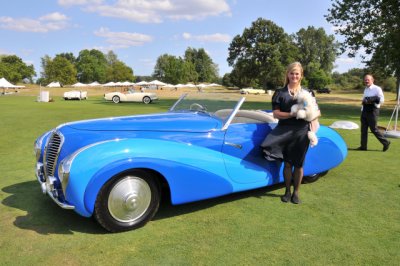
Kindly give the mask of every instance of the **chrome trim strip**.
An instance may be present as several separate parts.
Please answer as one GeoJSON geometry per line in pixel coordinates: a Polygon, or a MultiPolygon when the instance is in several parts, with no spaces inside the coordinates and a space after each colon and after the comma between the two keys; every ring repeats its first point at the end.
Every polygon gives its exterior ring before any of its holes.
{"type": "Polygon", "coordinates": [[[242,145],[229,142],[224,142],[225,145],[227,145],[240,149],[242,149],[242,145]]]}
{"type": "Polygon", "coordinates": [[[225,123],[221,130],[224,131],[228,128],[234,117],[239,110],[241,106],[245,100],[247,98],[243,97],[242,97],[236,105],[232,112],[225,123]]]}

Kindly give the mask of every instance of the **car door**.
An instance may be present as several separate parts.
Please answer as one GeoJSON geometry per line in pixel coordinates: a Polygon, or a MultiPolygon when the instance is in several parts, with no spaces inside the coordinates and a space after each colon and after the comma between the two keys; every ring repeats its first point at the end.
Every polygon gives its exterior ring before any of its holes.
{"type": "Polygon", "coordinates": [[[269,162],[262,156],[262,150],[260,145],[267,135],[276,124],[264,123],[232,123],[226,130],[225,137],[222,149],[224,160],[228,174],[235,183],[242,184],[244,189],[269,185],[283,181],[281,174],[281,163],[269,162]]]}

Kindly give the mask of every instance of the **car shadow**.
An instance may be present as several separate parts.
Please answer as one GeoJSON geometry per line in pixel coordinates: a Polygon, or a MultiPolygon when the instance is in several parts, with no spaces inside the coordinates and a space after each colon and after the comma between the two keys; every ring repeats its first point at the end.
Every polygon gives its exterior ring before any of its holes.
{"type": "MultiPolygon", "coordinates": [[[[65,210],[57,206],[48,196],[41,193],[40,187],[36,181],[27,181],[2,188],[1,191],[8,194],[1,203],[6,206],[26,212],[24,215],[17,216],[13,222],[16,227],[25,230],[30,230],[42,235],[61,234],[74,234],[74,232],[78,232],[90,234],[107,234],[108,232],[99,225],[94,219],[83,217],[70,210],[65,210]]],[[[280,197],[273,191],[283,187],[283,183],[271,186],[228,195],[196,202],[179,205],[173,205],[166,201],[162,202],[158,211],[153,220],[160,220],[199,211],[205,209],[218,205],[250,197],[260,198],[265,197],[280,197]]]]}
{"type": "Polygon", "coordinates": [[[78,215],[73,211],[65,210],[57,206],[47,195],[43,195],[41,191],[40,186],[37,181],[27,181],[2,188],[2,192],[9,194],[2,202],[3,205],[21,210],[27,214],[18,216],[17,216],[13,222],[15,226],[21,229],[34,231],[39,234],[45,235],[56,234],[72,234],[75,232],[81,232],[91,234],[103,234],[108,233],[97,224],[94,219],[86,218],[78,215]]]}
{"type": "Polygon", "coordinates": [[[214,206],[247,198],[251,197],[260,199],[264,197],[268,197],[275,198],[282,196],[273,191],[283,188],[285,184],[281,183],[270,186],[247,191],[235,193],[210,199],[183,204],[177,205],[173,205],[167,200],[163,200],[160,206],[158,211],[153,220],[160,220],[190,213],[199,211],[210,208],[214,206]]]}

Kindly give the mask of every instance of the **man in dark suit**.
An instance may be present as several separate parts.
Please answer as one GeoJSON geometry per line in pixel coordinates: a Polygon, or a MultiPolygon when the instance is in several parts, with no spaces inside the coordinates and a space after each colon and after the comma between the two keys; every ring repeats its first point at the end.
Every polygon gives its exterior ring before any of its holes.
{"type": "Polygon", "coordinates": [[[368,134],[368,127],[371,131],[380,142],[382,143],[384,152],[387,151],[390,145],[390,141],[386,139],[382,133],[377,129],[377,123],[379,115],[379,110],[381,105],[384,101],[384,97],[382,89],[378,86],[374,84],[374,79],[372,75],[368,74],[364,76],[364,82],[366,86],[363,96],[362,102],[361,125],[361,145],[357,150],[367,150],[368,134]]]}

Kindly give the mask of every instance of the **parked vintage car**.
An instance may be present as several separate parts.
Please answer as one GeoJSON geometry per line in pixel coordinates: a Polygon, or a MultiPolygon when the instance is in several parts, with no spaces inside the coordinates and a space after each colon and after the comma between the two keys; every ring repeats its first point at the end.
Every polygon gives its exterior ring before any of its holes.
{"type": "Polygon", "coordinates": [[[255,89],[251,87],[247,88],[244,88],[240,90],[240,93],[243,94],[254,94],[258,95],[261,94],[265,94],[265,90],[261,89],[255,89]]]}
{"type": "Polygon", "coordinates": [[[156,94],[155,93],[134,91],[133,89],[129,89],[128,91],[124,92],[113,92],[107,93],[104,95],[104,99],[108,101],[113,101],[114,103],[127,102],[142,102],[146,104],[148,104],[152,102],[153,101],[158,99],[156,94]]]}
{"type": "MultiPolygon", "coordinates": [[[[183,95],[167,112],[163,113],[106,118],[73,122],[63,124],[45,133],[37,139],[34,145],[36,157],[36,176],[41,185],[42,191],[55,201],[60,207],[73,210],[82,216],[89,217],[93,216],[106,230],[113,232],[130,230],[142,226],[154,216],[158,209],[161,198],[169,199],[173,205],[201,200],[272,185],[283,181],[282,163],[268,161],[263,158],[260,144],[277,123],[272,114],[266,111],[241,109],[245,96],[237,100],[202,100],[183,95]]],[[[347,146],[341,136],[334,130],[322,125],[317,134],[319,141],[318,145],[309,149],[306,157],[304,169],[304,180],[311,182],[343,162],[347,155],[347,146]]]]}
{"type": "Polygon", "coordinates": [[[317,91],[317,93],[325,93],[330,94],[331,92],[332,91],[328,88],[318,88],[317,91]]]}
{"type": "Polygon", "coordinates": [[[72,91],[64,92],[63,97],[66,100],[86,100],[87,98],[87,91],[84,91],[74,90],[72,91]]]}

